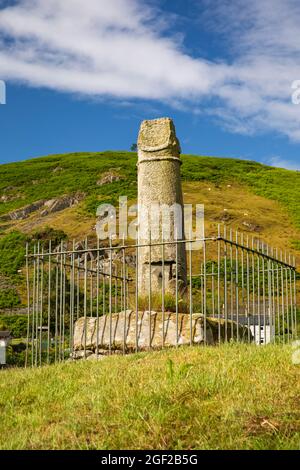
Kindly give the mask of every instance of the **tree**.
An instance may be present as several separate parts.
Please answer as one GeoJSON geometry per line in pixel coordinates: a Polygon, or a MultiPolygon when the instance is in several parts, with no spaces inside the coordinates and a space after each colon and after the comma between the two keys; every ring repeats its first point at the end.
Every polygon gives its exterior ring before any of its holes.
{"type": "Polygon", "coordinates": [[[135,143],[134,142],[131,146],[131,150],[132,152],[136,152],[137,150],[137,144],[135,143]]]}

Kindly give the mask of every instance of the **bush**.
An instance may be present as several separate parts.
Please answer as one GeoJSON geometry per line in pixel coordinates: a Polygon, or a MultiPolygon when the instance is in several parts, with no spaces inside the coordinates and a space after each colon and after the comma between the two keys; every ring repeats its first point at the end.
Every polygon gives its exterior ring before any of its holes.
{"type": "Polygon", "coordinates": [[[67,239],[67,237],[66,233],[62,230],[56,229],[51,228],[53,227],[46,226],[45,228],[37,231],[33,233],[31,238],[33,242],[39,241],[43,244],[44,244],[48,245],[50,240],[51,240],[52,244],[52,246],[56,246],[62,241],[66,239],[67,239]]]}
{"type": "Polygon", "coordinates": [[[21,302],[17,292],[14,288],[9,288],[11,289],[4,289],[0,290],[0,309],[8,308],[12,308],[20,306],[21,302]]]}
{"type": "Polygon", "coordinates": [[[6,364],[10,366],[19,367],[24,367],[25,363],[25,359],[26,351],[25,353],[26,345],[24,344],[23,350],[15,350],[14,346],[10,345],[7,347],[6,354],[6,364]]]}
{"type": "Polygon", "coordinates": [[[13,231],[4,237],[0,239],[0,273],[5,275],[10,276],[16,275],[19,269],[23,266],[25,261],[26,247],[26,242],[28,241],[28,237],[24,234],[17,231],[13,231]]]}
{"type": "Polygon", "coordinates": [[[26,315],[1,315],[0,318],[0,330],[9,330],[14,338],[17,338],[26,337],[27,333],[27,328],[28,316],[26,315]]]}

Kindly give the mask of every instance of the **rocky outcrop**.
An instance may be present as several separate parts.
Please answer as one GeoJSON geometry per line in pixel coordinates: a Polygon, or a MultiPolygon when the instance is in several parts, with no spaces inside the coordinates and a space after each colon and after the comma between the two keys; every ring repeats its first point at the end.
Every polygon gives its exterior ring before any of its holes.
{"type": "Polygon", "coordinates": [[[59,212],[68,208],[70,208],[76,205],[83,199],[83,195],[79,194],[78,194],[74,196],[64,196],[59,198],[53,199],[46,201],[44,205],[45,209],[42,210],[41,215],[43,217],[53,213],[59,212]]]}
{"type": "Polygon", "coordinates": [[[244,220],[243,225],[247,229],[252,232],[261,232],[262,230],[262,228],[258,225],[252,222],[245,221],[244,220]]]}
{"type": "Polygon", "coordinates": [[[0,198],[0,202],[5,203],[13,201],[21,198],[22,197],[18,194],[14,195],[7,194],[3,194],[0,198]]]}
{"type": "Polygon", "coordinates": [[[124,178],[117,172],[113,170],[110,171],[106,172],[102,175],[100,180],[97,181],[97,185],[100,186],[101,186],[115,182],[119,181],[124,178]]]}
{"type": "Polygon", "coordinates": [[[36,211],[42,207],[46,201],[42,200],[33,203],[15,211],[8,214],[8,218],[12,220],[22,220],[28,218],[30,214],[36,211]]]}
{"type": "Polygon", "coordinates": [[[43,217],[53,213],[59,212],[76,205],[84,198],[84,194],[79,193],[73,196],[68,196],[68,195],[46,201],[42,200],[35,202],[22,208],[0,217],[0,220],[4,221],[15,220],[22,220],[26,219],[33,213],[41,209],[40,215],[43,217]]]}
{"type": "Polygon", "coordinates": [[[55,167],[52,171],[54,173],[60,172],[63,171],[63,168],[59,166],[55,167]]]}
{"type": "Polygon", "coordinates": [[[173,347],[177,345],[204,344],[206,335],[206,344],[213,345],[218,343],[218,332],[220,328],[221,340],[230,340],[233,332],[233,338],[236,338],[238,327],[240,340],[248,340],[248,329],[242,325],[238,325],[234,322],[228,321],[226,326],[224,320],[218,321],[212,318],[207,318],[206,323],[202,314],[193,314],[191,319],[189,314],[178,314],[178,343],[177,339],[176,314],[167,312],[163,316],[162,312],[138,312],[137,319],[135,311],[130,310],[116,314],[112,314],[111,321],[108,315],[98,318],[81,318],[75,323],[74,340],[74,346],[75,356],[82,356],[82,352],[85,348],[90,353],[95,352],[98,347],[99,354],[104,354],[109,350],[111,337],[111,349],[116,352],[123,350],[125,344],[125,352],[135,352],[137,344],[140,351],[147,350],[150,343],[149,339],[151,330],[151,349],[162,349],[163,341],[163,329],[164,331],[164,347],[173,347]]]}

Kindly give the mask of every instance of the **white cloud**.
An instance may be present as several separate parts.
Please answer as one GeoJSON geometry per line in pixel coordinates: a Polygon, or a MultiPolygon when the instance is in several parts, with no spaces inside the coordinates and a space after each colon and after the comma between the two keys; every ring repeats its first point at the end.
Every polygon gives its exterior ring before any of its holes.
{"type": "Polygon", "coordinates": [[[284,169],[300,171],[300,164],[287,160],[284,159],[278,156],[274,156],[270,158],[265,162],[268,165],[279,168],[284,168],[284,169]]]}
{"type": "Polygon", "coordinates": [[[219,95],[222,99],[223,108],[217,110],[219,117],[224,112],[224,124],[231,127],[232,131],[249,133],[265,131],[276,131],[288,136],[291,140],[300,141],[300,107],[292,104],[292,82],[300,77],[300,44],[298,40],[300,29],[300,5],[298,0],[239,0],[232,1],[226,0],[205,0],[207,7],[203,16],[212,31],[222,35],[228,50],[234,58],[231,62],[231,80],[220,86],[219,95]]]}
{"type": "Polygon", "coordinates": [[[134,0],[91,0],[87,3],[81,0],[46,0],[22,0],[17,5],[0,11],[0,30],[14,42],[5,45],[3,40],[0,56],[0,74],[6,78],[16,78],[33,85],[92,95],[111,95],[116,97],[162,99],[185,98],[206,94],[217,80],[218,74],[216,69],[215,79],[211,81],[209,69],[218,67],[201,61],[197,61],[181,52],[176,42],[161,35],[152,24],[152,10],[134,0]]]}
{"type": "Polygon", "coordinates": [[[234,132],[253,133],[269,130],[281,133],[293,140],[300,141],[300,106],[291,104],[292,81],[300,78],[300,44],[298,39],[300,31],[300,6],[298,0],[217,0],[205,0],[201,2],[204,21],[217,34],[223,34],[224,45],[233,57],[230,61],[214,62],[190,56],[185,51],[179,35],[173,36],[167,28],[167,21],[162,13],[141,0],[19,0],[16,5],[0,9],[0,78],[23,81],[31,86],[42,86],[57,90],[97,97],[108,96],[125,100],[134,98],[160,100],[183,109],[198,109],[216,117],[221,124],[234,132]]]}

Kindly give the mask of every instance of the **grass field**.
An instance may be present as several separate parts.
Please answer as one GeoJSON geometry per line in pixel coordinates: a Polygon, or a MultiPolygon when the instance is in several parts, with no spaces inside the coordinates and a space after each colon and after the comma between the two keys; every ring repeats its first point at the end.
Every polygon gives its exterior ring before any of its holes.
{"type": "Polygon", "coordinates": [[[139,354],[123,357],[111,357],[99,362],[86,361],[57,365],[35,370],[12,369],[0,373],[0,449],[273,449],[300,449],[300,365],[293,365],[291,347],[268,345],[260,348],[253,345],[237,345],[233,344],[219,347],[191,348],[139,354]]]}

